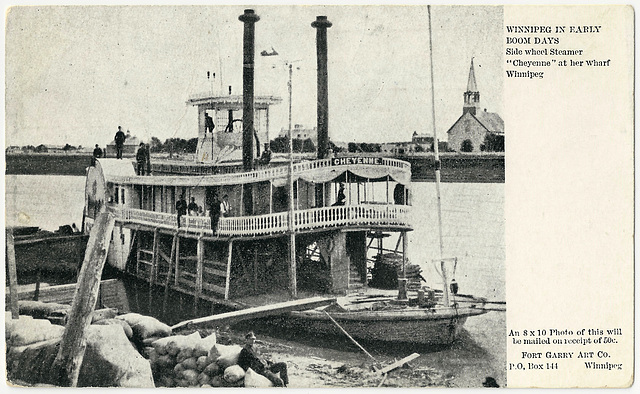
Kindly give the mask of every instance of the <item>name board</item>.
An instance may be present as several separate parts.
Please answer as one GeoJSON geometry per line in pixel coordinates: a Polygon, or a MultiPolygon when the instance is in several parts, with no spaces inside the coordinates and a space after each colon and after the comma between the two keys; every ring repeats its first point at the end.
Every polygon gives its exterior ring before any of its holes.
{"type": "Polygon", "coordinates": [[[382,157],[343,157],[341,158],[332,158],[331,163],[332,166],[345,165],[354,165],[358,164],[369,165],[383,165],[382,157]]]}

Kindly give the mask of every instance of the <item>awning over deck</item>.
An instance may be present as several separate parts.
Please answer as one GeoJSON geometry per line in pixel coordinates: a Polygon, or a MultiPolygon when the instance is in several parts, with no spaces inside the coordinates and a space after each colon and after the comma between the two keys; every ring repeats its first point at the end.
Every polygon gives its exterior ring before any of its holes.
{"type": "MultiPolygon", "coordinates": [[[[409,163],[400,160],[378,157],[342,157],[296,163],[293,167],[293,181],[300,179],[315,183],[324,183],[332,181],[343,181],[348,174],[358,180],[368,179],[372,181],[389,179],[405,185],[409,184],[411,179],[411,168],[409,163]]],[[[120,184],[171,186],[182,186],[193,187],[231,185],[263,182],[267,181],[271,182],[276,186],[283,186],[287,184],[289,174],[287,165],[247,172],[213,175],[174,175],[152,176],[123,176],[120,172],[106,173],[107,181],[120,184]]]]}

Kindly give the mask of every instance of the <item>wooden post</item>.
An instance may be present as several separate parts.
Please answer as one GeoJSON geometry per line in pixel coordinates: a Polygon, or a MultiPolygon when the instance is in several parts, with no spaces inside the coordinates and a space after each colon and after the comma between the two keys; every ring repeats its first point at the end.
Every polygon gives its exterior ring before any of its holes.
{"type": "Polygon", "coordinates": [[[402,242],[403,246],[402,255],[402,266],[401,277],[398,278],[398,300],[407,300],[407,284],[406,271],[407,257],[408,239],[406,236],[406,232],[402,232],[402,242]]]}
{"type": "Polygon", "coordinates": [[[137,243],[136,264],[136,271],[135,273],[136,277],[140,277],[140,272],[139,267],[140,269],[140,262],[139,264],[141,253],[141,247],[142,243],[141,241],[143,234],[141,230],[139,230],[138,233],[138,237],[136,243],[137,243]]]}
{"type": "Polygon", "coordinates": [[[12,319],[18,319],[19,317],[18,297],[17,280],[17,275],[15,255],[14,240],[13,232],[12,228],[7,228],[6,231],[7,255],[7,262],[9,266],[10,292],[10,303],[11,307],[12,319]]]}
{"type": "Polygon", "coordinates": [[[76,387],[86,345],[86,331],[91,322],[92,313],[96,305],[102,272],[106,260],[115,218],[113,214],[108,212],[104,212],[99,215],[92,228],[88,242],[73,301],[64,333],[61,341],[59,350],[51,369],[51,378],[55,384],[65,387],[76,387]]]}
{"type": "Polygon", "coordinates": [[[198,312],[197,311],[198,302],[202,292],[203,282],[203,269],[204,249],[203,240],[200,236],[197,241],[197,255],[196,278],[196,287],[194,297],[194,312],[198,312]]]}
{"type": "Polygon", "coordinates": [[[258,255],[258,251],[256,247],[254,247],[254,251],[253,270],[253,287],[255,292],[257,292],[257,286],[258,278],[257,271],[258,255]]]}
{"type": "Polygon", "coordinates": [[[163,316],[166,312],[167,304],[168,304],[169,286],[171,275],[172,269],[174,265],[175,254],[177,245],[178,234],[177,230],[172,240],[172,246],[168,269],[164,288],[163,311],[163,316]]]}
{"type": "Polygon", "coordinates": [[[149,275],[149,281],[150,287],[155,284],[157,279],[158,263],[159,236],[159,229],[156,227],[154,230],[154,239],[153,243],[152,254],[151,267],[149,275]]]}
{"type": "Polygon", "coordinates": [[[233,241],[231,240],[230,239],[228,246],[228,254],[226,271],[225,286],[225,292],[224,299],[227,300],[229,299],[230,285],[231,266],[232,260],[233,245],[233,241]]]}
{"type": "Polygon", "coordinates": [[[175,269],[174,286],[178,287],[179,283],[180,269],[180,239],[179,235],[177,241],[176,245],[175,262],[175,269]]]}

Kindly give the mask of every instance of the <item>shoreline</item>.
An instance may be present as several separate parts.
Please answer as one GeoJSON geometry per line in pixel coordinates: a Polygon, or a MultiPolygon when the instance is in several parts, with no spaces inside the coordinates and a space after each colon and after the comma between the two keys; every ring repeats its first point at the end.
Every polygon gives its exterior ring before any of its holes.
{"type": "MultiPolygon", "coordinates": [[[[441,172],[441,182],[448,183],[505,183],[505,159],[504,154],[470,154],[446,153],[441,156],[442,167],[441,172]]],[[[85,176],[85,172],[91,161],[91,155],[83,154],[5,154],[6,167],[5,175],[52,175],[85,176]]],[[[435,166],[433,154],[426,153],[419,155],[394,157],[398,159],[408,161],[412,167],[412,182],[435,182],[435,166]]],[[[128,158],[124,158],[133,162],[135,158],[128,158]]]]}

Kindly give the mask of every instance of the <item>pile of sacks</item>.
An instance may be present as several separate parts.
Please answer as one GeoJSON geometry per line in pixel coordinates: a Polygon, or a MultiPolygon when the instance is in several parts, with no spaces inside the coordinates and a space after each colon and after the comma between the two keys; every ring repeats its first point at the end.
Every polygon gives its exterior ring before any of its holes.
{"type": "Polygon", "coordinates": [[[177,387],[271,387],[272,383],[268,379],[249,368],[246,372],[237,364],[242,347],[238,345],[227,345],[217,344],[215,334],[202,338],[198,332],[188,335],[178,335],[157,339],[144,349],[143,355],[149,359],[154,376],[156,386],[177,387]]]}

